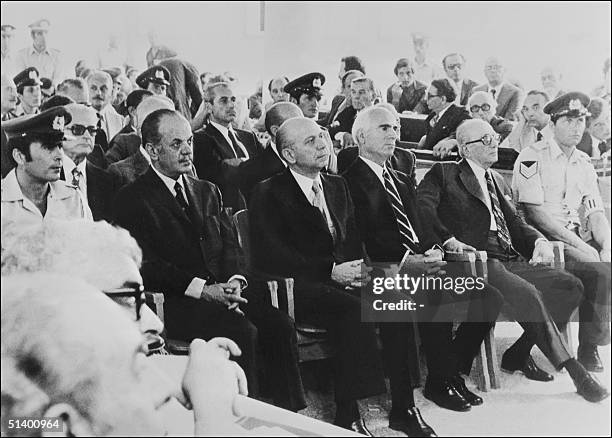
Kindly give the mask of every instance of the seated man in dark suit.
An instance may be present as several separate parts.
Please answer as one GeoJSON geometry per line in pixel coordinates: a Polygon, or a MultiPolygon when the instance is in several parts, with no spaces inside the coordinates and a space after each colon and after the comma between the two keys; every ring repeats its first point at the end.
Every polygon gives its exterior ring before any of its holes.
{"type": "Polygon", "coordinates": [[[421,221],[427,234],[432,236],[448,251],[486,250],[488,254],[488,282],[492,288],[499,290],[513,311],[512,315],[525,330],[523,336],[505,352],[501,367],[509,371],[521,371],[530,379],[547,381],[553,378],[536,366],[529,354],[535,343],[557,369],[566,368],[580,395],[590,402],[599,402],[610,395],[570,353],[557,327],[563,327],[578,304],[582,293],[582,284],[573,276],[563,271],[537,265],[553,259],[552,248],[546,238],[522,219],[513,205],[509,188],[500,175],[488,168],[497,161],[498,142],[492,127],[482,120],[469,120],[458,128],[457,137],[463,159],[460,163],[436,163],[426,175],[418,188],[421,221]]]}
{"type": "Polygon", "coordinates": [[[355,227],[353,205],[345,181],[341,177],[320,173],[329,161],[330,145],[325,132],[312,119],[295,118],[285,121],[276,134],[276,142],[282,157],[288,164],[287,170],[257,185],[251,196],[249,214],[253,268],[265,273],[295,278],[295,315],[298,322],[314,323],[326,327],[336,351],[335,362],[335,383],[336,415],[335,424],[368,434],[359,412],[356,400],[385,392],[384,378],[373,324],[361,322],[362,302],[356,289],[364,283],[368,275],[362,271],[362,245],[355,227]]]}
{"type": "MultiPolygon", "coordinates": [[[[137,240],[143,251],[142,276],[146,290],[163,292],[165,296],[165,321],[169,337],[189,341],[195,338],[209,339],[218,336],[230,337],[239,345],[242,355],[236,360],[244,369],[248,379],[251,395],[258,395],[256,352],[258,330],[244,315],[239,306],[248,302],[240,295],[246,284],[245,278],[237,273],[237,252],[235,240],[218,189],[213,184],[187,176],[192,166],[192,135],[189,123],[178,111],[162,109],[150,114],[143,122],[141,131],[144,145],[153,163],[147,172],[120,190],[115,200],[115,211],[117,223],[127,229],[137,240]]],[[[284,407],[297,410],[304,407],[299,371],[297,367],[297,348],[294,328],[287,316],[268,306],[256,310],[251,299],[245,310],[252,315],[259,327],[261,347],[276,388],[286,393],[284,399],[278,402],[284,407]]]]}
{"type": "Polygon", "coordinates": [[[392,104],[399,113],[406,111],[422,114],[427,113],[426,96],[427,85],[415,79],[415,70],[413,62],[407,58],[402,58],[397,61],[394,69],[394,73],[399,80],[391,85],[387,90],[387,102],[392,104]]]}
{"type": "Polygon", "coordinates": [[[350,85],[353,79],[366,76],[361,71],[357,70],[349,70],[341,77],[342,83],[341,94],[334,96],[329,113],[325,121],[324,125],[329,129],[331,126],[337,119],[339,115],[346,107],[351,106],[351,94],[350,85]]]}
{"type": "Polygon", "coordinates": [[[128,118],[126,125],[110,140],[109,146],[112,148],[113,143],[119,134],[126,134],[137,133],[136,109],[145,97],[151,96],[154,94],[147,90],[137,89],[129,93],[124,103],[128,118]]]}
{"type": "Polygon", "coordinates": [[[82,104],[72,103],[64,107],[72,117],[71,122],[65,126],[64,131],[63,149],[64,153],[63,166],[60,177],[78,188],[91,209],[94,221],[105,220],[110,221],[112,217],[112,200],[119,187],[117,179],[113,175],[89,162],[87,156],[93,151],[98,119],[95,110],[82,104]]]}
{"type": "Polygon", "coordinates": [[[611,145],[611,121],[610,106],[601,98],[592,98],[588,107],[589,114],[586,119],[586,127],[580,143],[575,148],[584,152],[593,158],[598,158],[606,152],[610,151],[611,145]]]}
{"type": "Polygon", "coordinates": [[[433,80],[427,92],[427,106],[431,112],[427,118],[428,125],[426,135],[422,137],[419,143],[419,148],[433,150],[435,157],[444,158],[457,148],[457,143],[455,139],[456,128],[465,120],[470,118],[469,113],[462,107],[455,105],[456,93],[454,89],[447,79],[437,79],[433,80]]]}
{"type": "Polygon", "coordinates": [[[251,192],[257,183],[283,171],[287,166],[284,160],[280,157],[276,142],[276,133],[282,124],[289,119],[299,117],[303,117],[302,111],[295,104],[288,102],[278,102],[273,105],[266,111],[265,118],[266,131],[270,134],[270,142],[263,152],[255,157],[241,163],[237,169],[240,174],[240,188],[248,202],[251,192]]]}
{"type": "Polygon", "coordinates": [[[210,114],[210,123],[194,133],[194,164],[198,177],[212,182],[218,186],[221,191],[225,207],[232,207],[235,211],[246,208],[246,202],[238,184],[239,180],[238,168],[241,163],[262,153],[262,147],[253,132],[232,128],[231,124],[237,117],[236,98],[228,82],[217,82],[209,85],[204,94],[204,100],[210,114]]]}
{"type": "MultiPolygon", "coordinates": [[[[398,134],[399,125],[392,113],[382,107],[374,107],[357,116],[353,129],[353,135],[359,146],[359,157],[343,175],[347,182],[355,204],[356,222],[370,260],[376,263],[398,263],[407,251],[409,275],[417,277],[427,269],[433,271],[437,266],[434,260],[442,260],[443,254],[440,247],[429,247],[428,238],[424,233],[418,215],[415,184],[409,176],[393,169],[388,165],[398,134]]],[[[451,304],[469,297],[435,291],[422,290],[420,294],[429,309],[420,313],[419,331],[425,347],[429,372],[424,395],[444,408],[460,411],[467,411],[483,402],[482,398],[468,390],[460,373],[469,374],[472,362],[484,338],[488,333],[497,317],[503,301],[502,297],[491,290],[476,291],[470,307],[469,322],[462,323],[452,343],[453,320],[461,318],[458,312],[453,312],[451,321],[436,313],[439,304],[451,304]],[[443,300],[429,299],[430,294],[447,297],[443,300]]],[[[403,412],[391,410],[390,427],[407,420],[403,412]]],[[[408,411],[408,417],[419,413],[415,407],[408,411]]],[[[399,322],[392,327],[396,332],[402,330],[399,322]]],[[[386,328],[381,323],[381,336],[386,328]]],[[[407,434],[413,436],[408,427],[407,434]]],[[[452,267],[447,265],[446,272],[452,267]]]]}

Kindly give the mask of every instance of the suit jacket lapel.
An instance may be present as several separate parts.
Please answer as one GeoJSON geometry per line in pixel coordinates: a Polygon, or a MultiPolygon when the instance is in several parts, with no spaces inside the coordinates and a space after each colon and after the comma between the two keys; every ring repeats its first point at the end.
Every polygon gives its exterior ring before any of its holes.
{"type": "Polygon", "coordinates": [[[159,203],[169,209],[178,218],[184,221],[191,226],[193,225],[191,220],[178,204],[176,200],[163,182],[158,176],[152,168],[150,168],[145,175],[148,180],[154,189],[154,196],[158,199],[159,203]]]}
{"type": "Polygon", "coordinates": [[[464,158],[459,164],[460,168],[460,178],[468,192],[481,201],[485,206],[487,205],[484,194],[478,181],[472,170],[469,165],[464,158]]]}
{"type": "Polygon", "coordinates": [[[228,142],[222,133],[215,127],[209,123],[207,127],[206,126],[206,131],[215,139],[215,143],[220,150],[221,154],[223,158],[235,158],[235,156],[232,145],[228,143],[228,142]]]}
{"type": "Polygon", "coordinates": [[[183,176],[185,184],[185,191],[187,196],[187,200],[190,206],[190,218],[194,226],[198,231],[202,229],[203,223],[203,219],[202,212],[204,211],[204,207],[202,203],[202,199],[199,188],[195,185],[193,179],[183,176]]]}
{"type": "MultiPolygon", "coordinates": [[[[300,221],[305,221],[324,230],[329,234],[329,229],[328,229],[324,219],[317,209],[310,204],[301,189],[299,185],[288,168],[282,173],[284,179],[280,193],[280,196],[288,207],[292,211],[300,218],[300,221]]],[[[327,193],[325,192],[326,200],[329,208],[330,201],[327,197],[327,193]]]]}
{"type": "MultiPolygon", "coordinates": [[[[339,212],[335,211],[338,205],[337,198],[337,194],[333,187],[324,174],[321,174],[321,180],[327,208],[330,214],[332,222],[336,230],[337,237],[338,241],[342,241],[345,233],[341,228],[342,221],[340,221],[339,212]]],[[[325,228],[329,233],[329,229],[325,223],[325,228]]]]}

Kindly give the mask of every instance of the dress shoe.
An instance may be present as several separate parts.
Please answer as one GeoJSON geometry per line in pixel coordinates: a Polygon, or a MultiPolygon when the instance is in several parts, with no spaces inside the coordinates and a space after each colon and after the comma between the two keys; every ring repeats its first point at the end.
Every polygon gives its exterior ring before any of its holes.
{"type": "Polygon", "coordinates": [[[395,430],[404,432],[410,437],[437,437],[437,436],[433,429],[424,421],[418,408],[414,407],[401,411],[396,411],[392,410],[389,417],[389,428],[395,430]]]}
{"type": "Polygon", "coordinates": [[[463,378],[457,375],[458,376],[453,377],[452,382],[453,385],[459,394],[472,406],[478,406],[483,404],[483,399],[479,396],[468,389],[463,378]]]}
{"type": "Polygon", "coordinates": [[[597,346],[588,344],[584,345],[580,344],[578,348],[577,358],[580,363],[585,367],[587,371],[594,372],[603,372],[604,368],[600,358],[598,352],[597,346]]]}
{"type": "Polygon", "coordinates": [[[609,396],[609,393],[606,388],[602,386],[600,382],[593,376],[587,374],[580,382],[574,381],[577,389],[578,394],[588,401],[595,403],[599,402],[603,400],[609,396]]]}
{"type": "Polygon", "coordinates": [[[349,424],[345,425],[345,424],[334,423],[335,425],[352,431],[359,434],[370,437],[373,437],[373,435],[367,428],[362,418],[357,418],[359,419],[354,420],[349,424]]]}
{"type": "Polygon", "coordinates": [[[516,371],[522,372],[526,378],[531,380],[545,382],[551,381],[555,378],[550,374],[538,367],[531,356],[529,356],[526,362],[522,367],[511,364],[509,360],[504,360],[506,359],[505,355],[502,359],[501,367],[504,371],[512,373],[516,371]]]}
{"type": "Polygon", "coordinates": [[[441,407],[454,411],[465,412],[471,410],[471,405],[457,390],[450,381],[447,381],[438,386],[426,385],[423,393],[426,398],[432,401],[441,407]]]}

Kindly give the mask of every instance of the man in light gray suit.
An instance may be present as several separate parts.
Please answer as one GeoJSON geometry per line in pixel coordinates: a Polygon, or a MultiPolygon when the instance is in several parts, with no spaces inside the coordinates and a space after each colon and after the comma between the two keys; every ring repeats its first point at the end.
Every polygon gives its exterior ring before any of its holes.
{"type": "Polygon", "coordinates": [[[508,82],[504,82],[505,68],[497,57],[490,57],[485,61],[484,73],[488,83],[474,88],[474,92],[479,91],[484,91],[492,94],[497,102],[497,108],[496,115],[509,120],[517,120],[517,114],[521,100],[521,90],[508,82]]]}

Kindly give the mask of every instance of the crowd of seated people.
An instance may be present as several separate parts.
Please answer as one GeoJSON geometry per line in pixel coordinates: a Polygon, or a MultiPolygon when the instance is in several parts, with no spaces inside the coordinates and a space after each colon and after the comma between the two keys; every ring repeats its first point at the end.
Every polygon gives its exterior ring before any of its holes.
{"type": "MultiPolygon", "coordinates": [[[[33,50],[46,55],[36,59],[26,50],[15,59],[32,61],[16,71],[6,43],[16,27],[3,24],[1,237],[2,241],[2,431],[7,433],[6,417],[61,416],[71,434],[162,434],[162,411],[172,398],[194,412],[194,433],[242,433],[232,422],[234,397],[247,394],[295,412],[306,408],[296,323],[324,327],[335,352],[332,360],[336,425],[371,437],[357,400],[390,392],[389,428],[414,436],[436,436],[435,425],[424,418],[415,402],[409,343],[417,326],[428,365],[424,396],[442,408],[465,413],[487,401],[466,385],[475,357],[503,307],[523,327],[523,333],[503,355],[501,368],[540,382],[567,377],[544,372],[530,355],[535,344],[557,370],[565,369],[580,396],[591,403],[605,399],[610,393],[592,374],[603,370],[597,347],[610,344],[610,228],[591,158],[610,158],[609,59],[606,65],[607,85],[595,95],[562,91],[560,74],[548,66],[541,70],[542,90],[523,91],[506,80],[504,64],[490,56],[483,66],[486,82],[480,85],[463,75],[466,59],[461,53],[449,53],[435,69],[425,55],[428,40],[421,34],[412,35],[417,57],[398,59],[393,70],[398,80],[382,93],[358,56],[342,57],[338,76],[340,92],[330,98],[331,110],[322,114],[324,74],[310,71],[291,79],[280,73],[267,84],[271,102],[264,104],[261,90],[249,99],[236,95],[236,76],[203,72],[152,37],[145,70],[79,62],[69,77],[58,68],[61,51],[45,49],[49,20],[32,23],[33,50]],[[414,299],[427,305],[410,321],[366,321],[362,313],[371,307],[372,263],[399,264],[412,276],[455,278],[466,274],[445,260],[448,253],[486,251],[488,272],[484,294],[476,295],[416,293],[414,299]],[[399,145],[401,117],[418,117],[425,125],[425,135],[413,143],[444,162],[434,164],[419,183],[415,176],[416,154],[399,145]],[[294,279],[295,320],[271,301],[267,280],[294,279]],[[492,167],[501,147],[518,151],[511,188],[492,167]],[[580,321],[579,346],[575,355],[561,334],[575,310],[580,321]],[[144,290],[165,296],[163,322],[144,304],[144,290]],[[190,343],[189,358],[163,354],[167,338],[190,343]],[[564,242],[566,268],[545,266],[553,259],[552,241],[564,242]],[[250,234],[240,236],[232,214],[246,209],[250,234]],[[184,371],[165,384],[158,371],[171,361],[184,371]],[[466,305],[467,314],[453,314],[456,304],[466,305]],[[453,338],[453,320],[461,323],[453,338]]],[[[405,299],[400,291],[386,291],[389,301],[405,299]]]]}

